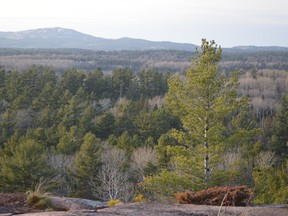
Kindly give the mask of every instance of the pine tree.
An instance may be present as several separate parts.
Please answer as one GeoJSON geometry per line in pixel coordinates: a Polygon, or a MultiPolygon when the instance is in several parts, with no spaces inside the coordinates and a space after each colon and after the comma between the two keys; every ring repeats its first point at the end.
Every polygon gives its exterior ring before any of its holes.
{"type": "Polygon", "coordinates": [[[85,78],[84,73],[80,72],[75,69],[71,69],[73,70],[69,70],[64,73],[62,82],[66,89],[67,89],[74,95],[75,95],[79,88],[82,86],[84,78],[85,78]]]}
{"type": "Polygon", "coordinates": [[[282,159],[287,159],[288,155],[288,134],[287,136],[288,128],[288,94],[287,94],[282,97],[281,103],[281,107],[277,114],[276,119],[274,131],[274,135],[272,138],[272,147],[271,145],[272,150],[276,152],[282,159]]]}
{"type": "Polygon", "coordinates": [[[7,191],[16,191],[21,192],[30,189],[39,181],[41,177],[46,177],[51,176],[52,170],[48,167],[47,160],[47,152],[45,148],[39,143],[36,140],[28,138],[23,138],[19,140],[15,136],[5,144],[4,148],[1,152],[0,162],[2,167],[1,168],[0,178],[1,178],[0,185],[1,189],[7,191]]]}
{"type": "Polygon", "coordinates": [[[70,155],[68,154],[73,154],[78,151],[81,145],[82,141],[82,136],[81,131],[77,126],[73,126],[68,129],[70,130],[66,130],[65,126],[61,125],[60,124],[58,130],[59,138],[59,142],[57,145],[57,149],[59,153],[65,154],[70,155]]]}
{"type": "Polygon", "coordinates": [[[15,115],[16,117],[15,111],[14,113],[12,109],[7,109],[5,112],[0,115],[0,146],[2,146],[5,142],[13,133],[14,132],[13,129],[16,122],[15,115]]]}
{"type": "Polygon", "coordinates": [[[166,99],[168,105],[174,114],[179,115],[185,131],[178,133],[178,137],[180,136],[185,137],[184,144],[189,148],[193,149],[197,154],[201,154],[204,159],[204,166],[206,187],[208,186],[211,173],[211,168],[218,163],[213,164],[213,158],[223,150],[223,137],[222,132],[224,128],[224,117],[228,115],[235,109],[236,95],[236,91],[238,84],[238,77],[236,73],[232,76],[227,78],[219,74],[218,64],[221,58],[222,49],[216,45],[214,41],[208,42],[203,38],[201,48],[203,52],[197,52],[197,57],[193,60],[194,65],[187,71],[186,76],[172,76],[169,80],[168,84],[169,88],[166,99]]]}
{"type": "Polygon", "coordinates": [[[91,196],[91,192],[89,184],[91,180],[95,183],[98,172],[101,165],[100,157],[101,155],[101,140],[97,138],[96,137],[95,135],[91,133],[87,133],[84,137],[83,143],[79,151],[76,155],[75,162],[75,167],[77,183],[77,190],[76,192],[79,196],[88,198],[91,196]]]}
{"type": "Polygon", "coordinates": [[[107,139],[112,132],[115,123],[115,119],[112,113],[110,112],[104,112],[98,119],[98,121],[96,125],[96,133],[97,137],[101,138],[102,139],[107,139]]]}
{"type": "Polygon", "coordinates": [[[127,68],[120,68],[115,70],[114,70],[112,74],[112,84],[114,92],[114,97],[116,98],[120,98],[124,96],[128,91],[129,88],[132,83],[132,81],[134,78],[134,73],[131,69],[127,68]]]}

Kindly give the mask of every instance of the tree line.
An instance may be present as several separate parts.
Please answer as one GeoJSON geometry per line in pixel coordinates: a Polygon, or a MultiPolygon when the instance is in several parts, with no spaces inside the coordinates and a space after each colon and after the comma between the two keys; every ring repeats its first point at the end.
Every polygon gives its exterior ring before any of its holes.
{"type": "MultiPolygon", "coordinates": [[[[122,51],[99,51],[75,49],[16,49],[0,48],[0,65],[6,69],[11,70],[15,69],[20,70],[25,70],[34,64],[49,67],[53,67],[57,72],[62,73],[71,68],[75,68],[87,71],[91,71],[99,67],[104,73],[113,71],[114,69],[128,67],[136,72],[153,69],[162,72],[185,72],[189,67],[191,63],[191,58],[195,57],[195,51],[164,50],[122,51]]],[[[267,50],[256,50],[224,49],[222,55],[220,65],[220,71],[225,72],[230,72],[236,69],[242,70],[245,72],[253,69],[260,70],[288,70],[288,52],[284,50],[265,51],[267,50]]]]}

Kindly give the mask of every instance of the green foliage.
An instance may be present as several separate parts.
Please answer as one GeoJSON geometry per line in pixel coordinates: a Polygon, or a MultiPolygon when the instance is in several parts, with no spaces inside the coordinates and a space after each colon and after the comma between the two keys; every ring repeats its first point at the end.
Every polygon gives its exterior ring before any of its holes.
{"type": "Polygon", "coordinates": [[[95,185],[95,179],[99,171],[101,164],[100,158],[101,154],[101,140],[97,138],[96,137],[95,135],[91,133],[87,133],[84,137],[83,142],[79,151],[76,155],[75,162],[75,176],[77,183],[76,192],[73,194],[82,197],[91,198],[91,193],[92,195],[91,189],[89,185],[90,181],[93,180],[95,185]]]}
{"type": "Polygon", "coordinates": [[[174,146],[178,144],[176,138],[174,137],[170,134],[164,134],[159,138],[158,143],[155,147],[156,152],[157,156],[157,159],[159,167],[165,169],[169,169],[171,164],[170,163],[172,155],[169,154],[167,150],[167,147],[170,146],[174,146]]]}
{"type": "Polygon", "coordinates": [[[113,70],[112,77],[112,83],[114,90],[114,94],[115,98],[120,98],[127,94],[129,88],[132,84],[132,80],[134,79],[134,74],[132,70],[128,68],[118,68],[120,69],[113,70]]]}
{"type": "Polygon", "coordinates": [[[65,127],[62,125],[60,125],[58,129],[60,138],[57,147],[58,152],[64,154],[68,154],[66,155],[72,154],[79,150],[82,140],[82,136],[81,132],[77,126],[73,126],[67,131],[65,127]]]}
{"type": "MultiPolygon", "coordinates": [[[[106,79],[105,78],[103,72],[99,68],[92,72],[89,72],[86,77],[83,81],[84,88],[88,95],[93,95],[93,98],[91,99],[100,99],[106,97],[104,96],[109,96],[109,93],[106,94],[106,95],[104,94],[109,86],[110,86],[106,79]]],[[[109,92],[109,88],[108,91],[109,92]]]]}
{"type": "Polygon", "coordinates": [[[148,192],[149,196],[152,198],[164,201],[170,201],[175,199],[175,196],[174,198],[176,192],[188,190],[188,189],[193,190],[198,189],[191,183],[191,179],[189,175],[177,173],[178,172],[170,172],[163,170],[159,175],[155,176],[147,176],[142,184],[144,191],[148,192]]]}
{"type": "Polygon", "coordinates": [[[91,131],[95,131],[95,125],[92,121],[96,115],[96,112],[94,108],[90,105],[83,109],[82,115],[79,121],[79,126],[82,130],[83,132],[81,133],[85,133],[91,131]]]}
{"type": "Polygon", "coordinates": [[[262,168],[254,170],[253,173],[255,184],[255,198],[254,202],[257,204],[288,204],[288,175],[287,177],[288,169],[288,162],[286,161],[287,165],[279,168],[262,168]]]}
{"type": "Polygon", "coordinates": [[[16,114],[12,109],[8,109],[3,113],[1,114],[0,119],[0,146],[2,146],[8,138],[12,136],[14,131],[14,127],[16,122],[15,119],[15,114],[16,114]]]}
{"type": "Polygon", "coordinates": [[[1,158],[0,156],[1,164],[1,171],[0,175],[1,177],[1,181],[0,186],[2,190],[9,191],[13,191],[15,190],[20,191],[24,191],[32,187],[35,182],[38,182],[41,177],[51,176],[52,170],[48,167],[47,160],[47,154],[46,149],[42,146],[36,141],[32,139],[27,138],[23,138],[19,140],[19,144],[12,140],[11,140],[5,144],[4,148],[1,152],[1,158]]]}
{"type": "Polygon", "coordinates": [[[238,84],[238,77],[236,73],[229,77],[219,74],[218,64],[221,58],[222,50],[216,45],[214,41],[209,42],[203,39],[201,48],[202,52],[197,52],[197,58],[194,59],[192,68],[188,70],[185,77],[177,76],[172,76],[168,82],[169,89],[166,98],[168,107],[172,110],[173,113],[179,116],[186,132],[175,132],[175,135],[180,143],[191,149],[191,151],[198,152],[198,156],[202,157],[204,161],[205,178],[208,187],[212,167],[216,166],[219,161],[216,157],[221,155],[223,151],[223,144],[224,138],[223,134],[224,126],[224,118],[233,112],[236,106],[236,92],[238,84]],[[216,159],[214,161],[211,155],[216,159]]]}
{"type": "Polygon", "coordinates": [[[144,168],[143,172],[144,176],[151,176],[157,174],[159,170],[157,165],[152,163],[153,162],[149,161],[144,168]]]}
{"type": "Polygon", "coordinates": [[[117,146],[121,149],[123,149],[129,152],[133,152],[131,151],[136,148],[141,146],[141,142],[138,138],[137,135],[131,136],[133,137],[129,136],[129,135],[127,131],[125,131],[119,138],[118,136],[117,142],[117,146]]]}
{"type": "Polygon", "coordinates": [[[64,116],[61,116],[62,120],[62,124],[67,127],[75,126],[79,125],[79,121],[81,116],[83,116],[83,112],[84,110],[88,105],[88,100],[87,102],[86,97],[83,87],[79,88],[75,95],[70,99],[67,102],[64,106],[61,114],[64,116]]]}
{"type": "Polygon", "coordinates": [[[101,138],[102,139],[107,139],[108,137],[112,132],[114,127],[115,119],[112,113],[110,112],[104,112],[99,118],[96,125],[96,133],[97,137],[101,138]]]}
{"type": "Polygon", "coordinates": [[[78,71],[75,69],[71,69],[66,71],[63,76],[63,81],[62,81],[65,88],[69,90],[69,92],[70,92],[74,95],[82,85],[84,77],[84,74],[82,72],[78,71]]]}
{"type": "Polygon", "coordinates": [[[56,87],[55,83],[51,82],[47,83],[46,83],[43,88],[39,95],[37,97],[36,96],[32,102],[32,107],[35,109],[42,109],[48,106],[51,107],[55,107],[56,104],[54,104],[58,99],[57,95],[54,94],[55,89],[56,87]]]}
{"type": "Polygon", "coordinates": [[[274,135],[272,138],[272,150],[274,151],[283,159],[287,158],[288,154],[288,139],[287,135],[288,127],[288,94],[287,94],[282,97],[281,103],[281,107],[277,114],[276,119],[274,131],[274,135]]]}
{"type": "Polygon", "coordinates": [[[150,98],[156,96],[160,95],[164,95],[167,91],[168,88],[167,83],[166,77],[161,73],[150,70],[142,70],[139,74],[139,85],[141,94],[145,96],[150,98]]]}
{"type": "Polygon", "coordinates": [[[147,139],[148,137],[152,137],[156,140],[158,140],[161,135],[166,133],[172,128],[174,128],[179,129],[181,124],[179,120],[179,119],[166,109],[163,107],[159,108],[152,111],[142,110],[135,118],[134,124],[136,127],[139,134],[143,140],[147,139]]]}
{"type": "MultiPolygon", "coordinates": [[[[103,71],[88,66],[85,72],[74,69],[56,72],[50,68],[34,66],[20,71],[0,70],[0,191],[26,190],[43,176],[51,176],[51,170],[47,165],[47,157],[50,165],[57,169],[57,178],[64,179],[62,185],[66,194],[72,191],[81,196],[90,196],[87,187],[87,180],[93,179],[94,186],[98,188],[98,183],[94,178],[98,170],[99,154],[102,144],[98,138],[102,141],[121,148],[126,156],[130,156],[133,151],[142,146],[155,147],[158,163],[147,163],[143,171],[145,175],[157,179],[164,169],[167,175],[185,176],[190,182],[192,188],[204,188],[203,160],[208,154],[211,171],[210,176],[210,185],[241,183],[252,183],[252,170],[258,155],[263,149],[275,151],[279,159],[277,165],[283,164],[287,156],[287,142],[286,138],[287,124],[287,96],[283,97],[282,106],[275,119],[275,109],[263,107],[275,94],[268,95],[260,79],[265,78],[275,81],[277,101],[286,89],[280,79],[287,76],[286,71],[261,72],[258,67],[256,77],[251,84],[244,70],[238,94],[253,96],[252,92],[263,93],[261,104],[257,104],[254,100],[242,99],[235,102],[235,87],[237,87],[237,75],[231,74],[228,69],[222,75],[217,66],[222,54],[220,48],[213,42],[203,40],[202,51],[196,53],[192,67],[183,75],[173,75],[169,81],[169,91],[164,103],[163,96],[167,91],[167,80],[170,74],[165,71],[170,71],[169,64],[158,63],[152,66],[158,71],[147,69],[137,73],[139,61],[143,61],[138,52],[133,52],[131,67],[136,69],[122,68],[114,69],[111,65],[103,71]],[[237,156],[235,161],[226,162],[230,153],[237,156]],[[206,119],[210,125],[207,129],[207,141],[204,136],[206,119]],[[208,144],[208,149],[203,148],[206,140],[208,144]],[[104,72],[114,70],[111,75],[104,72]],[[65,163],[70,163],[68,171],[65,163]],[[76,155],[75,163],[71,162],[76,155]],[[161,73],[156,69],[161,68],[161,73]]],[[[191,53],[171,52],[177,60],[173,65],[181,71],[185,68],[191,53]]],[[[144,51],[146,58],[152,59],[150,55],[162,61],[169,52],[161,51],[144,51]]],[[[108,53],[113,56],[108,63],[118,65],[123,57],[116,53],[108,53]]],[[[241,54],[242,59],[256,59],[252,54],[241,54]]],[[[225,64],[220,65],[222,71],[233,67],[225,64]]],[[[234,61],[235,56],[229,54],[223,58],[234,61]]],[[[129,176],[129,182],[136,182],[135,178],[129,176]]],[[[129,171],[129,161],[125,165],[125,170],[129,171]]],[[[125,52],[120,52],[126,55],[132,55],[125,52]]],[[[166,190],[170,186],[167,181],[166,190]]],[[[99,59],[97,54],[94,59],[99,59]]],[[[252,67],[245,64],[247,68],[252,67]]]]}

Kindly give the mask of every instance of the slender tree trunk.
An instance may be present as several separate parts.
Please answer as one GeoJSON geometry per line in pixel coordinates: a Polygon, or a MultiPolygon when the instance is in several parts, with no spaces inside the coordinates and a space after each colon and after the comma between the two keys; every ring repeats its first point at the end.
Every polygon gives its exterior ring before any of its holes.
{"type": "Polygon", "coordinates": [[[209,160],[209,155],[208,150],[209,146],[208,141],[208,131],[209,129],[207,123],[205,126],[204,139],[205,137],[204,142],[204,148],[205,152],[204,161],[204,166],[205,176],[206,188],[208,188],[209,179],[210,175],[209,160]]]}
{"type": "Polygon", "coordinates": [[[124,84],[122,83],[120,83],[120,93],[119,97],[122,98],[123,90],[123,88],[124,84]]]}

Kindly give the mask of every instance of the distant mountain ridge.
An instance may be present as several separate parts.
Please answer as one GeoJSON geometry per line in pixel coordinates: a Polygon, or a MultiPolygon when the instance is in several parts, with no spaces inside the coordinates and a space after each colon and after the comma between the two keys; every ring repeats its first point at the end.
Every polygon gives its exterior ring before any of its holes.
{"type": "Polygon", "coordinates": [[[23,31],[15,32],[0,32],[0,48],[43,48],[47,49],[52,48],[56,49],[61,48],[75,48],[79,49],[102,50],[108,51],[123,50],[155,50],[159,49],[172,50],[178,50],[195,51],[196,45],[192,44],[185,43],[163,42],[158,42],[141,39],[126,38],[114,39],[108,39],[97,37],[79,32],[71,29],[60,28],[56,27],[57,28],[47,28],[23,31]]]}
{"type": "Polygon", "coordinates": [[[245,51],[249,52],[253,52],[270,51],[288,51],[288,47],[272,46],[236,46],[229,49],[233,51],[238,51],[245,52],[245,51]]]}
{"type": "MultiPolygon", "coordinates": [[[[194,52],[198,46],[194,44],[184,43],[178,43],[166,41],[159,42],[125,37],[118,39],[107,39],[86,34],[70,29],[56,27],[54,28],[45,28],[22,31],[14,32],[0,32],[0,48],[12,48],[35,49],[53,49],[70,48],[94,50],[114,51],[127,50],[173,50],[190,51],[194,52]]],[[[265,47],[253,46],[236,46],[238,47],[224,48],[224,51],[256,52],[261,51],[288,51],[288,47],[283,47],[269,46],[265,47]]]]}

